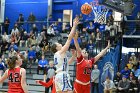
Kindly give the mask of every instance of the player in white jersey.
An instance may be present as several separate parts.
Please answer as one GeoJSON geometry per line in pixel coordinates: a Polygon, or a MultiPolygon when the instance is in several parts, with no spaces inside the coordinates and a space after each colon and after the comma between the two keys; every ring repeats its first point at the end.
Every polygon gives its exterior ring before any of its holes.
{"type": "Polygon", "coordinates": [[[56,66],[56,70],[55,83],[56,92],[59,93],[65,93],[72,92],[72,88],[70,82],[70,77],[68,73],[68,59],[66,53],[66,52],[69,48],[71,41],[75,34],[76,28],[79,23],[79,19],[78,17],[74,19],[74,21],[73,26],[69,35],[68,34],[68,38],[64,46],[61,45],[63,44],[57,43],[53,44],[52,49],[51,47],[52,52],[56,53],[54,55],[54,62],[56,66]]]}

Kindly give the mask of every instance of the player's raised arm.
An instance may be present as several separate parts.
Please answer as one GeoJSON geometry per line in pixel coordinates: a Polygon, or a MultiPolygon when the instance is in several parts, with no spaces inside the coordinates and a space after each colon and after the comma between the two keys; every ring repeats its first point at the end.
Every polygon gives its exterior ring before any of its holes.
{"type": "Polygon", "coordinates": [[[108,40],[108,44],[106,48],[101,51],[96,57],[95,55],[94,63],[98,61],[104,54],[106,54],[108,47],[109,49],[111,45],[110,44],[110,40],[108,40]]]}
{"type": "Polygon", "coordinates": [[[65,44],[60,51],[60,53],[63,53],[67,51],[70,45],[72,38],[74,37],[77,26],[79,23],[79,18],[77,17],[74,19],[73,26],[69,35],[68,34],[68,38],[65,44]]]}
{"type": "Polygon", "coordinates": [[[78,40],[78,33],[77,31],[74,37],[74,42],[77,52],[77,57],[80,57],[81,55],[81,48],[80,48],[77,38],[78,40]]]}
{"type": "Polygon", "coordinates": [[[26,70],[22,68],[21,69],[21,85],[25,93],[29,93],[28,92],[26,81],[26,70]]]}
{"type": "Polygon", "coordinates": [[[6,70],[4,74],[0,79],[0,84],[4,82],[5,78],[6,80],[8,76],[8,70],[6,70]]]}

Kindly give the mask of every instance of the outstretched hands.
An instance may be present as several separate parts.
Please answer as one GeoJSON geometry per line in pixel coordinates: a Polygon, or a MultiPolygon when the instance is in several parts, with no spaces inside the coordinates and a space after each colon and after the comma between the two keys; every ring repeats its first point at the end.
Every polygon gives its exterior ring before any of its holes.
{"type": "Polygon", "coordinates": [[[73,25],[76,26],[79,24],[79,18],[77,16],[73,21],[73,25]]]}

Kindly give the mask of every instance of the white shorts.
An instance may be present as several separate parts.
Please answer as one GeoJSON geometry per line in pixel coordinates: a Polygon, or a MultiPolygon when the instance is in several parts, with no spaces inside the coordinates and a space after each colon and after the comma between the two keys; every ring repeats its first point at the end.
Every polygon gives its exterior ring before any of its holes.
{"type": "Polygon", "coordinates": [[[63,71],[64,72],[60,72],[56,74],[55,79],[55,84],[56,92],[61,91],[72,91],[72,87],[70,81],[70,77],[68,73],[67,75],[67,73],[63,71]]]}

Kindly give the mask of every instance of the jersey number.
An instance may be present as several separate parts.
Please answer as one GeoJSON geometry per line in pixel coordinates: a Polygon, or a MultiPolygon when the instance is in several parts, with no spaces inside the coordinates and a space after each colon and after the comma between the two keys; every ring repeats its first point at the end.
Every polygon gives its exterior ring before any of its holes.
{"type": "Polygon", "coordinates": [[[9,81],[12,82],[20,82],[19,73],[10,73],[9,77],[9,81]]]}
{"type": "Polygon", "coordinates": [[[84,74],[86,74],[90,75],[91,71],[91,68],[86,67],[84,70],[84,74]]]}

